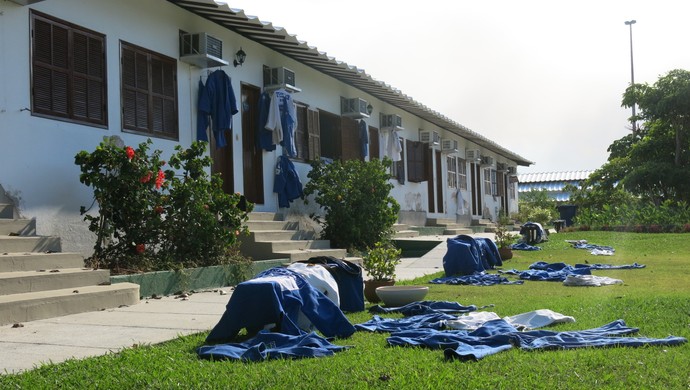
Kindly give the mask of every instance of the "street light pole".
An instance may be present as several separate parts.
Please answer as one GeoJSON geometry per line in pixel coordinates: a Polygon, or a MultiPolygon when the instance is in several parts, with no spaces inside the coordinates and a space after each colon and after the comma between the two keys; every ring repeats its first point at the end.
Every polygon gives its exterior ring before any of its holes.
{"type": "MultiPolygon", "coordinates": [[[[636,23],[636,20],[632,20],[628,21],[625,21],[625,25],[629,25],[630,47],[630,51],[631,73],[631,85],[634,89],[635,80],[634,82],[634,76],[633,53],[633,46],[632,29],[632,25],[636,23]]],[[[636,113],[636,105],[633,101],[632,108],[632,116],[631,121],[633,134],[636,133],[637,128],[636,127],[636,121],[635,117],[636,113]]]]}

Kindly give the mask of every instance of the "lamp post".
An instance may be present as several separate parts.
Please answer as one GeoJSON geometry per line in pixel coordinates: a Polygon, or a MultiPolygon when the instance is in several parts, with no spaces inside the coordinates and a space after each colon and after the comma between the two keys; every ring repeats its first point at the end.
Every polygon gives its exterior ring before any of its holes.
{"type": "MultiPolygon", "coordinates": [[[[636,20],[631,20],[625,21],[625,25],[629,26],[630,46],[630,51],[631,73],[631,85],[634,89],[634,76],[633,53],[633,48],[632,29],[632,25],[636,23],[636,20]]],[[[636,121],[635,117],[636,113],[636,105],[633,101],[632,108],[632,119],[631,117],[633,135],[636,132],[636,121]]]]}

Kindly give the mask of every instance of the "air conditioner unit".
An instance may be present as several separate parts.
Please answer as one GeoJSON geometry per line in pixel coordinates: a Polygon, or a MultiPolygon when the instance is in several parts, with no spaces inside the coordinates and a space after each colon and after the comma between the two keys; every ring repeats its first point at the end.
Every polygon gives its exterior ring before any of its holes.
{"type": "Polygon", "coordinates": [[[420,131],[420,135],[419,138],[420,142],[422,142],[430,144],[430,146],[437,146],[440,144],[441,140],[440,135],[438,132],[434,131],[420,131]]]}
{"type": "Polygon", "coordinates": [[[481,159],[481,164],[483,165],[490,166],[494,166],[495,162],[495,158],[494,157],[486,156],[482,156],[481,159]]]}
{"type": "Polygon", "coordinates": [[[479,149],[467,149],[466,152],[466,160],[473,161],[477,162],[481,160],[481,153],[479,149]]]}
{"type": "Polygon", "coordinates": [[[457,153],[458,151],[458,140],[445,139],[441,141],[441,146],[442,152],[449,153],[457,153]]]}
{"type": "Polygon", "coordinates": [[[283,67],[269,68],[264,68],[264,89],[278,89],[282,88],[294,92],[299,92],[302,90],[296,87],[295,72],[289,69],[283,67]]]}
{"type": "Polygon", "coordinates": [[[399,115],[391,114],[381,114],[381,121],[380,125],[382,129],[393,130],[391,129],[399,130],[403,130],[402,123],[402,119],[399,115]]]}
{"type": "Polygon", "coordinates": [[[505,173],[506,171],[507,173],[507,167],[505,163],[498,163],[496,164],[497,168],[497,171],[505,173]]]}
{"type": "Polygon", "coordinates": [[[367,110],[368,102],[360,98],[347,98],[341,97],[341,115],[343,116],[350,117],[355,119],[368,118],[369,115],[367,110]]]}
{"type": "Polygon", "coordinates": [[[516,173],[517,168],[513,166],[509,166],[508,169],[508,174],[515,175],[513,174],[517,174],[516,173]]]}
{"type": "Polygon", "coordinates": [[[206,33],[184,33],[180,35],[180,60],[198,67],[203,68],[225,66],[229,64],[227,61],[222,60],[222,42],[221,40],[206,33]]]}

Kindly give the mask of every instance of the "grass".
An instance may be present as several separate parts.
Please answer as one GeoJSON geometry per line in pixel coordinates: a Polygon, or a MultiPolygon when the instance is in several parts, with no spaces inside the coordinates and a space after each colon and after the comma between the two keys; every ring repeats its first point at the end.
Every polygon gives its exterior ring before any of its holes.
{"type": "MultiPolygon", "coordinates": [[[[130,348],[106,356],[46,365],[21,374],[0,376],[0,389],[78,388],[135,389],[145,388],[181,389],[260,389],[308,388],[329,389],[360,388],[410,388],[587,389],[596,388],[619,389],[690,389],[690,344],[672,347],[615,348],[528,352],[514,349],[474,362],[444,361],[442,351],[386,346],[386,335],[358,332],[350,338],[334,342],[354,347],[329,358],[269,361],[260,363],[214,362],[197,359],[195,349],[204,343],[205,333],[182,337],[159,345],[130,348]]],[[[540,252],[516,252],[513,259],[505,263],[503,268],[523,270],[535,261],[581,263],[646,264],[646,269],[594,271],[596,275],[623,279],[624,285],[600,287],[568,287],[556,282],[526,282],[522,285],[493,286],[489,287],[431,285],[428,299],[457,301],[463,304],[494,305],[490,310],[504,316],[545,308],[576,317],[577,323],[559,325],[549,328],[555,330],[576,330],[597,327],[617,319],[624,319],[629,326],[641,328],[638,336],[661,338],[670,335],[690,338],[690,234],[647,234],[604,232],[573,232],[553,235],[540,252]],[[594,257],[584,250],[572,249],[565,239],[587,239],[590,243],[614,246],[617,255],[610,257],[594,257]]],[[[370,320],[371,314],[363,312],[348,315],[353,324],[370,320]]],[[[430,276],[405,283],[426,283],[430,276]]]]}

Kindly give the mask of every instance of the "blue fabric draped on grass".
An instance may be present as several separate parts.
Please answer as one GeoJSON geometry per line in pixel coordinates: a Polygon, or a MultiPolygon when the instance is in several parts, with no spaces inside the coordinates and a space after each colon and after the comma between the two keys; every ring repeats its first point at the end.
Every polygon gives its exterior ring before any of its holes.
{"type": "Polygon", "coordinates": [[[535,251],[543,249],[540,247],[530,245],[524,242],[519,242],[521,243],[511,244],[511,249],[516,250],[535,251]]]}
{"type": "Polygon", "coordinates": [[[428,283],[437,284],[462,285],[484,286],[488,286],[502,284],[507,285],[522,284],[525,282],[521,280],[511,281],[505,277],[495,274],[489,274],[482,272],[471,275],[455,276],[447,276],[434,279],[428,283]]]}
{"type": "Polygon", "coordinates": [[[596,264],[577,264],[573,266],[561,262],[557,263],[535,262],[529,266],[529,270],[522,271],[514,270],[498,271],[500,273],[519,276],[521,280],[542,281],[564,281],[568,275],[591,275],[591,270],[622,269],[640,269],[647,266],[636,263],[624,265],[596,264]]]}
{"type": "Polygon", "coordinates": [[[261,361],[280,358],[286,359],[309,358],[331,356],[336,352],[347,350],[350,346],[340,346],[332,344],[326,339],[312,332],[307,334],[295,335],[290,335],[265,331],[260,331],[256,336],[241,343],[232,343],[209,346],[202,346],[197,349],[198,356],[205,359],[222,360],[261,361]]]}
{"type": "Polygon", "coordinates": [[[470,275],[487,270],[492,269],[496,266],[502,266],[502,261],[496,245],[493,241],[487,238],[476,238],[466,235],[458,235],[447,240],[447,251],[443,258],[443,265],[446,276],[463,275],[470,275]]]}
{"type": "Polygon", "coordinates": [[[466,306],[462,305],[457,302],[441,301],[418,301],[399,307],[389,307],[385,308],[379,305],[372,306],[368,311],[372,313],[401,313],[405,316],[412,316],[416,315],[437,313],[456,314],[472,312],[478,310],[475,305],[466,306]]]}
{"type": "Polygon", "coordinates": [[[686,338],[671,336],[665,338],[627,337],[622,336],[638,333],[639,329],[628,327],[623,320],[618,320],[597,328],[581,331],[571,331],[559,332],[540,330],[521,332],[502,319],[487,322],[476,331],[443,331],[433,328],[415,328],[393,332],[387,340],[388,344],[392,346],[401,346],[424,347],[434,349],[443,349],[445,358],[451,360],[478,360],[496,353],[516,347],[525,350],[546,350],[601,347],[619,347],[623,346],[636,347],[648,345],[667,346],[679,345],[687,342],[686,338]]]}

